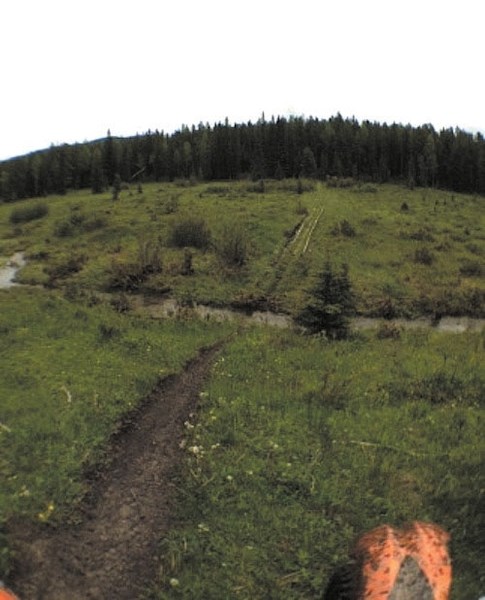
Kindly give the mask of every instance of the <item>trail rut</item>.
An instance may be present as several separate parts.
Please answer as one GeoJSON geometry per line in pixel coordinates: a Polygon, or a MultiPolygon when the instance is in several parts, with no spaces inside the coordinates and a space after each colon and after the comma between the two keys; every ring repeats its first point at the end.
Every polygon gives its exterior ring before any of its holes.
{"type": "Polygon", "coordinates": [[[112,457],[109,467],[98,475],[94,481],[91,498],[83,506],[83,520],[78,526],[48,529],[21,523],[13,524],[12,542],[16,557],[12,586],[22,600],[110,600],[114,598],[118,600],[140,598],[147,586],[157,577],[157,544],[170,527],[175,491],[173,475],[182,458],[182,452],[179,447],[183,434],[183,423],[196,405],[199,393],[216,353],[221,344],[202,351],[181,374],[164,380],[152,393],[122,433],[118,434],[113,442],[112,457]]]}

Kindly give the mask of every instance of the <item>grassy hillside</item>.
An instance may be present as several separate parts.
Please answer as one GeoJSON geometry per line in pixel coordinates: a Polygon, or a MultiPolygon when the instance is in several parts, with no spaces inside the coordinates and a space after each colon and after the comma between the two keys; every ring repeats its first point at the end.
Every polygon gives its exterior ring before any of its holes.
{"type": "Polygon", "coordinates": [[[18,279],[41,287],[0,290],[0,576],[9,569],[9,551],[1,524],[15,516],[53,524],[72,519],[74,507],[87,488],[82,473],[103,461],[105,442],[127,412],[138,404],[161,376],[178,371],[198,349],[233,333],[201,398],[201,411],[187,429],[187,459],[179,478],[180,499],[177,526],[161,546],[162,570],[150,598],[318,598],[331,570],[343,558],[356,535],[382,521],[398,524],[413,518],[436,520],[451,532],[455,570],[454,599],[476,598],[485,590],[479,563],[484,550],[479,534],[483,512],[483,482],[480,459],[483,454],[484,333],[452,335],[430,331],[402,332],[391,325],[335,343],[289,331],[254,330],[188,318],[153,321],[130,313],[125,295],[132,292],[171,296],[181,301],[252,308],[265,306],[295,315],[306,302],[306,295],[326,261],[348,264],[359,313],[376,317],[456,314],[485,317],[483,198],[387,185],[340,188],[305,181],[300,194],[295,181],[254,183],[242,182],[212,184],[164,183],[123,190],[119,199],[83,192],[0,205],[0,255],[4,260],[18,250],[25,252],[27,262],[18,279]]]}
{"type": "Polygon", "coordinates": [[[216,304],[268,305],[294,314],[306,300],[304,294],[327,259],[336,264],[347,262],[358,301],[358,312],[370,315],[464,314],[484,317],[485,280],[483,267],[485,252],[483,198],[453,194],[432,190],[409,190],[395,186],[332,188],[319,184],[306,184],[307,191],[299,196],[293,181],[260,184],[230,183],[189,185],[165,184],[146,185],[140,194],[136,189],[123,191],[116,202],[107,194],[74,193],[41,201],[29,201],[0,205],[0,256],[25,249],[30,264],[21,273],[22,281],[100,289],[135,290],[170,293],[180,299],[216,304]]]}

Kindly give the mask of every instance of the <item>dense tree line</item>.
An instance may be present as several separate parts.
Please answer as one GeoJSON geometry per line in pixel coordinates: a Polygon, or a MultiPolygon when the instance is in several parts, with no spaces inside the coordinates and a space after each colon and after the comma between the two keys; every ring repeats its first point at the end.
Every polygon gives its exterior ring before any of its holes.
{"type": "Polygon", "coordinates": [[[485,140],[481,134],[474,135],[459,129],[444,129],[438,132],[430,125],[415,127],[398,124],[389,125],[343,118],[339,115],[326,120],[300,117],[261,119],[257,122],[231,125],[227,121],[213,125],[185,126],[171,135],[157,131],[126,138],[113,137],[109,132],[106,138],[89,143],[57,146],[0,163],[0,198],[5,201],[54,193],[63,194],[69,189],[90,188],[97,194],[115,182],[154,181],[195,178],[203,180],[234,179],[245,176],[253,178],[317,177],[323,180],[329,177],[351,177],[358,180],[379,182],[398,181],[409,185],[432,186],[458,191],[485,194],[485,140]]]}

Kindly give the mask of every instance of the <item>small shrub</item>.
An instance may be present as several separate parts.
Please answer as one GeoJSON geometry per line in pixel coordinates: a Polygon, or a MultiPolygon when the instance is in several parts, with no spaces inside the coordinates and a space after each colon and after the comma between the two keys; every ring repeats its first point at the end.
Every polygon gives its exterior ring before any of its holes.
{"type": "Polygon", "coordinates": [[[160,207],[162,214],[173,214],[177,212],[179,207],[179,200],[180,194],[174,194],[160,204],[160,207]]]}
{"type": "Polygon", "coordinates": [[[481,249],[477,244],[473,243],[468,243],[470,244],[466,244],[465,248],[471,253],[476,255],[480,255],[482,254],[482,250],[481,249]]]}
{"type": "Polygon", "coordinates": [[[420,247],[415,250],[414,257],[414,262],[420,264],[428,266],[434,262],[434,256],[428,248],[424,247],[420,247]]]}
{"type": "Polygon", "coordinates": [[[10,215],[10,222],[13,224],[25,223],[34,220],[39,219],[47,215],[49,211],[48,206],[44,203],[36,203],[30,205],[18,207],[13,210],[10,215]]]}
{"type": "Polygon", "coordinates": [[[130,304],[127,296],[123,293],[112,297],[110,304],[116,312],[123,314],[130,310],[130,304]]]}
{"type": "Polygon", "coordinates": [[[100,229],[106,226],[107,222],[106,218],[102,216],[95,216],[91,218],[84,220],[81,226],[81,230],[85,232],[89,232],[100,229]]]}
{"type": "Polygon", "coordinates": [[[438,244],[434,247],[435,250],[441,252],[447,252],[452,249],[452,245],[449,241],[445,240],[444,241],[438,244]]]}
{"type": "Polygon", "coordinates": [[[120,336],[120,330],[116,327],[112,325],[108,325],[102,322],[98,327],[99,336],[102,341],[108,341],[112,339],[116,338],[120,336]]]}
{"type": "Polygon", "coordinates": [[[174,223],[170,236],[170,245],[180,248],[187,247],[192,247],[204,250],[208,248],[211,242],[211,233],[204,219],[198,218],[187,218],[174,223]]]}
{"type": "Polygon", "coordinates": [[[71,222],[67,220],[65,221],[59,221],[55,224],[54,229],[54,235],[57,237],[68,237],[74,235],[75,228],[71,222]]]}
{"type": "Polygon", "coordinates": [[[138,249],[137,260],[124,262],[118,261],[113,261],[110,268],[109,277],[109,288],[114,290],[129,291],[136,291],[150,275],[162,272],[163,265],[160,241],[146,240],[140,240],[138,249]]]}
{"type": "Polygon", "coordinates": [[[249,184],[246,188],[248,192],[253,193],[263,194],[265,191],[265,182],[263,179],[259,179],[256,183],[252,184],[249,184]]]}
{"type": "Polygon", "coordinates": [[[56,265],[46,268],[46,272],[49,276],[48,285],[54,285],[57,280],[66,278],[80,271],[85,263],[86,259],[83,255],[73,256],[64,261],[59,263],[56,265]]]}
{"type": "Polygon", "coordinates": [[[393,323],[389,323],[383,322],[379,326],[376,332],[376,339],[399,339],[401,336],[401,329],[393,323]]]}
{"type": "Polygon", "coordinates": [[[327,187],[332,188],[349,188],[355,185],[355,182],[353,178],[349,178],[329,177],[327,181],[327,187]]]}
{"type": "Polygon", "coordinates": [[[209,185],[204,189],[204,193],[214,195],[223,196],[230,195],[232,192],[232,187],[224,185],[209,185]]]}
{"type": "Polygon", "coordinates": [[[138,263],[137,263],[141,273],[145,276],[152,274],[161,272],[163,270],[162,253],[161,245],[159,241],[149,240],[144,239],[139,241],[138,248],[138,263]]]}
{"type": "Polygon", "coordinates": [[[145,278],[138,265],[132,262],[125,262],[113,261],[109,270],[109,280],[108,287],[113,290],[130,291],[137,291],[145,278]]]}
{"type": "Polygon", "coordinates": [[[194,273],[193,264],[192,265],[193,259],[193,255],[189,248],[185,248],[184,251],[183,262],[181,270],[181,274],[185,276],[191,275],[194,273]]]}
{"type": "Polygon", "coordinates": [[[280,181],[276,181],[274,184],[274,189],[280,191],[291,193],[295,193],[299,195],[303,193],[315,191],[316,187],[315,182],[307,179],[302,178],[298,178],[295,183],[295,179],[284,179],[280,181]]]}
{"type": "Polygon", "coordinates": [[[299,197],[297,201],[296,207],[295,211],[297,215],[302,215],[306,216],[310,213],[309,212],[308,208],[304,205],[300,197],[299,197]]]}
{"type": "Polygon", "coordinates": [[[481,276],[484,272],[484,268],[479,261],[471,260],[467,260],[460,266],[459,270],[461,275],[469,277],[477,277],[481,276]]]}
{"type": "Polygon", "coordinates": [[[332,235],[338,236],[340,235],[346,237],[356,237],[356,232],[354,228],[349,221],[344,219],[339,223],[334,226],[331,231],[332,235]]]}
{"type": "Polygon", "coordinates": [[[374,186],[369,184],[364,184],[366,185],[359,184],[359,185],[356,191],[357,193],[370,194],[375,194],[378,192],[378,188],[374,186]]]}
{"type": "Polygon", "coordinates": [[[245,265],[248,259],[249,249],[249,244],[246,232],[240,224],[233,223],[225,227],[216,243],[216,253],[223,264],[229,267],[241,267],[245,265]]]}
{"type": "Polygon", "coordinates": [[[401,236],[403,239],[407,239],[416,241],[420,241],[425,242],[423,241],[431,242],[435,240],[434,236],[426,229],[422,228],[416,231],[408,233],[402,233],[401,236]]]}
{"type": "Polygon", "coordinates": [[[431,375],[423,378],[415,382],[411,387],[412,396],[429,402],[435,405],[440,405],[452,402],[467,404],[479,404],[482,399],[481,394],[483,383],[478,377],[466,382],[452,374],[441,370],[431,375]]]}
{"type": "Polygon", "coordinates": [[[407,202],[403,202],[401,205],[400,210],[403,212],[405,212],[409,211],[409,204],[408,206],[407,202]]]}

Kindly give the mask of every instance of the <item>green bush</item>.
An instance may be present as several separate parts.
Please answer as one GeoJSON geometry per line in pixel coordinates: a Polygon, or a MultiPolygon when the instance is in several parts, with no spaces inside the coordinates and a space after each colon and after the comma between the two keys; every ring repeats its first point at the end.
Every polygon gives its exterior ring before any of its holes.
{"type": "Polygon", "coordinates": [[[332,235],[338,236],[339,235],[346,237],[356,237],[356,232],[354,228],[348,220],[344,219],[334,226],[331,231],[332,235]]]}
{"type": "Polygon", "coordinates": [[[434,262],[434,256],[428,248],[424,247],[420,247],[415,250],[414,257],[414,262],[428,266],[434,262]]]}
{"type": "Polygon", "coordinates": [[[25,223],[34,220],[39,219],[47,215],[49,211],[48,207],[45,203],[41,202],[37,202],[37,203],[25,206],[18,207],[13,210],[10,215],[10,222],[13,224],[25,223]]]}
{"type": "Polygon", "coordinates": [[[172,228],[169,241],[170,245],[179,248],[188,247],[192,247],[204,250],[208,248],[211,242],[211,233],[204,219],[200,218],[190,217],[176,222],[172,228]]]}
{"type": "Polygon", "coordinates": [[[219,258],[224,265],[230,267],[241,267],[245,265],[248,259],[249,251],[249,241],[245,229],[239,224],[234,223],[225,227],[216,243],[216,252],[219,258]]]}
{"type": "Polygon", "coordinates": [[[484,268],[480,262],[472,260],[467,260],[461,265],[459,270],[461,275],[470,277],[476,276],[478,277],[482,275],[484,271],[484,268]]]}
{"type": "Polygon", "coordinates": [[[54,286],[57,280],[66,278],[80,271],[86,261],[86,257],[81,255],[76,256],[72,256],[57,264],[47,267],[45,271],[49,275],[48,286],[54,286]]]}
{"type": "Polygon", "coordinates": [[[163,271],[163,262],[160,242],[152,240],[141,240],[139,243],[137,256],[135,260],[123,262],[113,261],[111,265],[109,279],[109,288],[113,290],[128,291],[137,291],[149,276],[163,271]]]}

